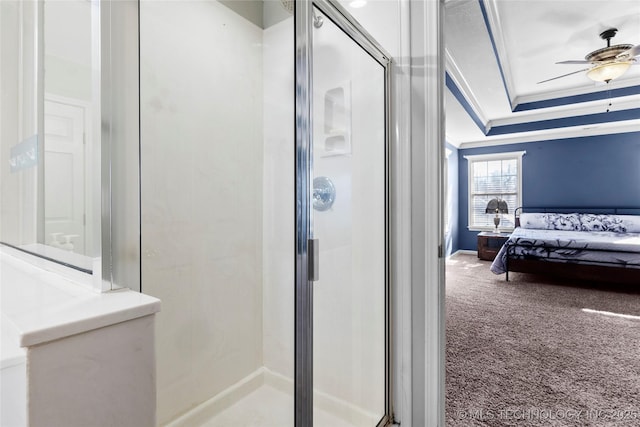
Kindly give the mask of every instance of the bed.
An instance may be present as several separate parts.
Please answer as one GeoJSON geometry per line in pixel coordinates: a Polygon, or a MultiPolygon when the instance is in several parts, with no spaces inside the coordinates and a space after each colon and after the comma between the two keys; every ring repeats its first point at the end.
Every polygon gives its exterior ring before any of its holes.
{"type": "Polygon", "coordinates": [[[516,220],[516,228],[499,252],[491,266],[491,271],[497,274],[506,274],[506,280],[509,281],[509,272],[524,272],[545,273],[586,280],[633,284],[640,284],[640,208],[601,208],[592,210],[563,208],[519,208],[515,210],[516,220]]]}

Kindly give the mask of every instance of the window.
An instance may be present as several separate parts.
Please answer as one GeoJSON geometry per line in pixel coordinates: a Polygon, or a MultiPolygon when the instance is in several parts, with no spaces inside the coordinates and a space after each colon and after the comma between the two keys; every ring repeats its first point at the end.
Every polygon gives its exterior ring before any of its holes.
{"type": "Polygon", "coordinates": [[[499,198],[505,200],[509,210],[509,214],[502,214],[499,229],[514,229],[514,220],[513,213],[516,208],[521,206],[522,198],[522,157],[526,152],[522,151],[484,155],[475,155],[465,156],[468,162],[469,196],[468,229],[473,230],[490,230],[496,228],[493,221],[494,215],[485,213],[487,203],[494,198],[499,198]]]}

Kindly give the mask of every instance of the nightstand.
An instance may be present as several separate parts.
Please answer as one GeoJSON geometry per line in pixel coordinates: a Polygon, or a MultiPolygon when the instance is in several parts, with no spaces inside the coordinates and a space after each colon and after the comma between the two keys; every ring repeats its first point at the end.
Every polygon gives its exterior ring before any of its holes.
{"type": "Polygon", "coordinates": [[[478,236],[477,246],[478,258],[484,260],[493,261],[500,249],[508,239],[510,235],[509,233],[481,232],[478,236]]]}

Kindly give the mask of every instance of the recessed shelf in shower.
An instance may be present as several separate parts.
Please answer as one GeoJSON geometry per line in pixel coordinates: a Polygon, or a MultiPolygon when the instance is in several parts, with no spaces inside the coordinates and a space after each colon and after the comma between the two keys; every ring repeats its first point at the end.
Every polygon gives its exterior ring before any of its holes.
{"type": "Polygon", "coordinates": [[[347,81],[341,85],[330,89],[325,92],[324,99],[324,142],[321,155],[324,157],[329,156],[351,154],[351,141],[350,137],[351,129],[351,82],[347,81]]]}

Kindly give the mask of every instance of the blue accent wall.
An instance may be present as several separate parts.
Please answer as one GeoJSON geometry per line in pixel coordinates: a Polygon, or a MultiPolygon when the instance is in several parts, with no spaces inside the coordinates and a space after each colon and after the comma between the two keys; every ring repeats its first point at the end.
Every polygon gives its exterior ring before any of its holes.
{"type": "Polygon", "coordinates": [[[475,112],[467,100],[465,96],[455,83],[453,79],[450,77],[449,73],[445,73],[445,84],[453,96],[457,99],[460,104],[465,110],[469,116],[474,122],[482,132],[486,134],[486,129],[485,125],[475,112]]]}
{"type": "Polygon", "coordinates": [[[447,191],[449,195],[448,204],[445,210],[445,214],[448,218],[449,230],[445,232],[445,256],[448,256],[456,252],[459,248],[459,211],[458,207],[459,201],[459,166],[458,149],[447,142],[446,148],[452,151],[447,160],[447,191]]]}
{"type": "MultiPolygon", "coordinates": [[[[477,231],[468,231],[468,167],[465,155],[485,154],[518,151],[526,151],[523,161],[523,206],[549,206],[594,207],[631,207],[640,205],[640,132],[584,137],[458,150],[459,170],[459,214],[458,243],[460,249],[477,250],[477,231]]],[[[510,215],[515,207],[509,206],[510,215]]]]}

